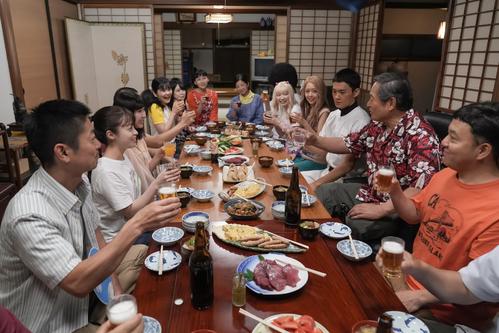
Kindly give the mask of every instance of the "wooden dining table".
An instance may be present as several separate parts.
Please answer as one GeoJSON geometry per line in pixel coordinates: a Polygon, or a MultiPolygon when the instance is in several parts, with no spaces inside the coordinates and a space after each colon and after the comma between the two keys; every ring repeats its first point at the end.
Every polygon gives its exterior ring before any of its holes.
{"type": "MultiPolygon", "coordinates": [[[[352,262],[343,257],[336,247],[337,241],[320,235],[311,241],[302,240],[296,228],[286,227],[282,221],[274,220],[270,211],[271,203],[275,200],[270,187],[256,198],[267,207],[258,220],[249,221],[231,221],[223,209],[223,203],[217,196],[209,203],[190,202],[170,224],[181,228],[181,216],[187,212],[197,210],[208,212],[211,221],[226,221],[230,223],[243,223],[269,231],[309,246],[308,250],[302,253],[287,254],[307,267],[326,273],[326,278],[309,273],[308,281],[303,288],[291,294],[275,296],[263,296],[247,290],[247,300],[244,309],[262,318],[281,313],[308,314],[331,332],[348,333],[356,322],[367,319],[376,320],[381,313],[391,310],[407,311],[392,290],[388,283],[379,272],[371,261],[352,262]]],[[[222,241],[211,233],[209,250],[213,259],[214,275],[214,303],[209,309],[200,311],[193,308],[190,301],[190,286],[188,262],[188,254],[182,254],[182,263],[178,267],[159,276],[156,272],[143,268],[140,274],[134,293],[137,300],[139,311],[144,315],[157,319],[162,327],[162,332],[187,333],[200,329],[210,329],[218,333],[241,332],[252,332],[257,322],[240,314],[231,302],[232,278],[239,263],[247,257],[259,254],[253,251],[238,248],[222,241]]],[[[197,156],[187,156],[183,152],[180,158],[181,163],[188,162],[199,165],[211,164],[214,168],[210,176],[191,175],[190,179],[182,179],[180,183],[184,186],[200,189],[209,189],[217,193],[231,186],[223,183],[220,169],[209,161],[203,161],[197,156]]],[[[268,183],[275,185],[280,184],[289,185],[290,179],[280,175],[277,167],[261,168],[257,162],[254,166],[255,176],[265,178],[268,183]]],[[[319,223],[334,220],[318,200],[311,208],[302,208],[302,219],[315,219],[319,223]]],[[[275,160],[286,157],[286,153],[270,151],[263,143],[258,154],[272,156],[275,160]]],[[[181,242],[165,249],[181,252],[181,243],[193,235],[186,232],[181,242]]],[[[252,155],[249,140],[244,140],[243,146],[247,157],[252,155]]],[[[151,241],[149,253],[159,250],[159,244],[151,241]]],[[[301,177],[300,182],[306,186],[305,180],[301,177]]]]}

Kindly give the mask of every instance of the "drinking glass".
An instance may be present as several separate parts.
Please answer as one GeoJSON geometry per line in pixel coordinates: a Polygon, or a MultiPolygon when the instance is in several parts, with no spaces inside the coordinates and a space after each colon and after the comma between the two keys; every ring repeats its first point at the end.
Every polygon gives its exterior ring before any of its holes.
{"type": "Polygon", "coordinates": [[[160,200],[167,199],[167,198],[176,197],[176,186],[175,182],[166,182],[162,184],[161,184],[158,189],[158,195],[160,200]]]}
{"type": "Polygon", "coordinates": [[[388,237],[384,237],[381,242],[383,251],[382,253],[383,271],[384,275],[388,278],[396,278],[401,276],[401,265],[404,251],[405,243],[403,239],[396,237],[390,236],[388,237]]]}
{"type": "Polygon", "coordinates": [[[376,174],[377,186],[377,190],[380,192],[389,192],[391,185],[393,176],[395,175],[395,171],[392,165],[384,165],[379,167],[378,171],[376,174]]]}
{"type": "Polygon", "coordinates": [[[258,156],[259,142],[255,140],[251,142],[252,146],[252,152],[254,157],[257,158],[258,156]]]}
{"type": "Polygon", "coordinates": [[[176,150],[176,143],[166,142],[163,147],[163,149],[165,156],[172,158],[173,158],[176,150]]]}
{"type": "Polygon", "coordinates": [[[300,148],[300,149],[304,147],[306,140],[306,136],[304,132],[298,130],[294,130],[291,135],[293,140],[296,147],[300,148]]]}
{"type": "Polygon", "coordinates": [[[137,306],[135,297],[129,294],[122,294],[111,299],[106,307],[106,313],[109,320],[113,325],[118,325],[123,323],[129,320],[137,314],[137,306]]]}
{"type": "Polygon", "coordinates": [[[246,279],[243,273],[241,272],[236,272],[233,277],[232,282],[232,304],[237,307],[241,307],[245,305],[246,303],[246,279]]]}

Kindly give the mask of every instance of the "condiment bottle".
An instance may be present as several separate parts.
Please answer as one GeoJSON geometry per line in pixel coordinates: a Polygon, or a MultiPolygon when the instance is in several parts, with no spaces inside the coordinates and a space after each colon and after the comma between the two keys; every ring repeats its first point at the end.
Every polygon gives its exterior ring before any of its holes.
{"type": "Polygon", "coordinates": [[[379,317],[378,321],[378,325],[376,331],[376,333],[392,333],[392,329],[393,319],[389,314],[384,313],[379,317]]]}
{"type": "Polygon", "coordinates": [[[299,187],[298,168],[295,166],[293,166],[291,180],[290,185],[286,193],[285,206],[285,225],[296,227],[300,223],[301,211],[301,191],[299,187]]]}
{"type": "Polygon", "coordinates": [[[213,303],[214,296],[213,269],[213,264],[211,256],[207,248],[207,243],[208,241],[204,226],[204,222],[196,222],[196,228],[194,249],[190,257],[189,262],[191,293],[191,302],[194,308],[201,310],[209,308],[213,303]]]}

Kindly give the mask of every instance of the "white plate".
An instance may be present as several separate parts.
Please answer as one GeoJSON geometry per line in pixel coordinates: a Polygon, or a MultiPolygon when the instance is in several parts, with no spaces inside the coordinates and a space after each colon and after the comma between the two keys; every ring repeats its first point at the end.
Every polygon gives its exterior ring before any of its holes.
{"type": "Polygon", "coordinates": [[[284,149],[285,146],[280,141],[276,140],[271,140],[264,143],[272,150],[279,150],[284,149]]]}
{"type": "MultiPolygon", "coordinates": [[[[259,190],[255,195],[249,196],[243,196],[247,199],[251,199],[256,197],[265,191],[266,187],[266,185],[261,184],[251,181],[243,181],[245,182],[241,182],[236,185],[238,188],[246,186],[248,186],[251,184],[255,184],[260,185],[260,189],[259,190]]],[[[257,178],[264,181],[266,181],[261,178],[257,178]]],[[[230,198],[234,198],[236,197],[232,197],[230,198]]]]}
{"type": "Polygon", "coordinates": [[[281,159],[276,161],[277,166],[282,167],[290,167],[294,165],[294,161],[287,159],[281,159]]]}
{"type": "Polygon", "coordinates": [[[266,125],[256,125],[256,129],[263,131],[269,131],[270,129],[270,127],[266,125]]]}
{"type": "Polygon", "coordinates": [[[152,235],[152,239],[159,243],[167,246],[175,243],[181,239],[184,235],[184,231],[182,229],[175,227],[164,227],[154,231],[152,235]]]}
{"type": "MultiPolygon", "coordinates": [[[[248,270],[253,272],[255,268],[260,261],[259,257],[262,256],[266,259],[272,260],[279,259],[287,263],[300,267],[304,267],[304,265],[300,262],[283,254],[271,253],[256,255],[248,257],[241,262],[238,266],[236,270],[238,272],[245,272],[248,270]]],[[[292,287],[288,285],[281,291],[271,290],[264,289],[257,285],[255,281],[248,281],[246,285],[249,289],[258,294],[265,295],[283,295],[287,294],[292,293],[304,287],[308,280],[308,272],[303,270],[298,270],[298,276],[300,279],[295,287],[292,287]]],[[[279,265],[284,266],[284,264],[278,262],[279,265]]]]}
{"type": "Polygon", "coordinates": [[[317,201],[317,197],[313,195],[309,194],[302,193],[302,207],[311,207],[317,201]],[[308,196],[308,201],[307,199],[308,196]]]}
{"type": "Polygon", "coordinates": [[[207,127],[205,126],[199,126],[195,128],[195,131],[198,132],[205,132],[207,131],[207,127]]]}
{"type": "Polygon", "coordinates": [[[404,312],[398,311],[389,311],[385,312],[394,319],[392,328],[394,333],[430,333],[430,331],[423,321],[412,315],[404,312]]]}
{"type": "Polygon", "coordinates": [[[346,224],[335,222],[327,222],[321,224],[319,231],[323,234],[329,237],[336,239],[341,239],[347,237],[351,234],[351,229],[346,224]]]}
{"type": "Polygon", "coordinates": [[[348,239],[337,242],[337,248],[341,254],[345,256],[348,259],[354,261],[359,261],[364,259],[368,257],[372,254],[372,250],[369,245],[361,241],[357,240],[353,240],[354,245],[356,249],[359,259],[356,259],[351,247],[349,239],[348,239]]]}
{"type": "Polygon", "coordinates": [[[228,156],[223,156],[219,157],[219,160],[222,161],[222,166],[226,165],[230,165],[230,163],[226,161],[229,160],[233,158],[239,158],[245,160],[245,162],[241,163],[241,165],[250,161],[250,158],[244,155],[240,156],[226,155],[228,156]]]}
{"type": "Polygon", "coordinates": [[[191,196],[197,200],[201,202],[207,202],[211,200],[215,195],[212,191],[208,190],[195,190],[191,192],[191,196]]]}
{"type": "MultiPolygon", "coordinates": [[[[275,332],[263,324],[259,323],[252,331],[252,333],[270,333],[275,332]]],[[[270,323],[274,320],[280,317],[285,316],[293,316],[295,320],[296,319],[302,315],[294,314],[288,314],[284,313],[282,314],[278,314],[265,318],[264,321],[270,323]]],[[[316,327],[320,329],[323,333],[329,333],[329,331],[322,325],[319,322],[315,321],[315,323],[316,327]]]]}
{"type": "Polygon", "coordinates": [[[212,171],[214,169],[210,166],[207,166],[202,165],[198,166],[194,166],[193,169],[194,172],[203,175],[205,175],[212,171]]]}
{"type": "Polygon", "coordinates": [[[254,173],[252,168],[250,167],[248,167],[246,177],[245,179],[237,180],[228,179],[228,175],[229,169],[230,167],[226,165],[226,166],[223,167],[222,172],[222,178],[224,182],[229,183],[238,183],[244,181],[245,181],[248,179],[253,179],[254,177],[254,173]]]}
{"type": "Polygon", "coordinates": [[[155,318],[148,316],[143,316],[144,328],[144,333],[161,333],[162,331],[160,323],[155,318]]]}
{"type": "MultiPolygon", "coordinates": [[[[180,265],[182,259],[179,253],[169,250],[163,250],[163,271],[171,270],[175,268],[180,265]]],[[[145,260],[145,266],[149,269],[153,271],[159,271],[159,257],[160,251],[156,251],[148,256],[145,260]]]]}
{"type": "Polygon", "coordinates": [[[240,147],[238,147],[232,146],[232,147],[227,149],[227,151],[222,154],[228,156],[235,155],[239,155],[244,153],[244,149],[240,147]],[[230,148],[231,152],[227,152],[230,148]]]}
{"type": "Polygon", "coordinates": [[[201,148],[199,145],[193,144],[188,144],[183,146],[185,147],[183,148],[186,153],[190,155],[196,154],[200,152],[201,148]]]}

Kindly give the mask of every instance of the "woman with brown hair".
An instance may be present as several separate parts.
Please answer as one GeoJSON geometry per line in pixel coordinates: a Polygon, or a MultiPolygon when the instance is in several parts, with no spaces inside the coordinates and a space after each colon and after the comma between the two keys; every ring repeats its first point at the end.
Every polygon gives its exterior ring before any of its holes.
{"type": "MultiPolygon", "coordinates": [[[[326,88],[323,80],[317,76],[310,76],[305,79],[301,92],[302,100],[300,105],[303,114],[293,113],[290,115],[291,121],[298,124],[303,128],[310,132],[319,133],[324,125],[328,116],[330,111],[326,101],[326,88]]],[[[326,167],[325,152],[314,147],[306,147],[302,150],[301,157],[295,158],[295,163],[301,171],[312,170],[321,170],[326,167]]]]}

